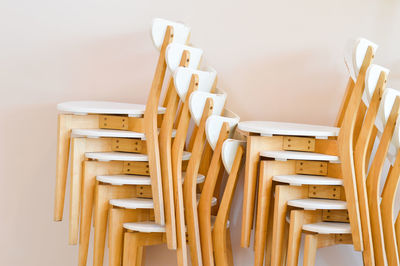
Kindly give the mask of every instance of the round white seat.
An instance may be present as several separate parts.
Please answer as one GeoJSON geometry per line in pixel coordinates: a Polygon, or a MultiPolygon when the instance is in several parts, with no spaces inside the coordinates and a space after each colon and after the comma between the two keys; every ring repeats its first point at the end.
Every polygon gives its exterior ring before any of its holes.
{"type": "Polygon", "coordinates": [[[325,138],[334,136],[338,136],[339,132],[339,128],[335,127],[331,127],[325,126],[304,124],[292,123],[281,122],[265,121],[246,121],[238,123],[238,128],[243,131],[248,132],[256,133],[267,136],[278,135],[300,136],[304,136],[321,138],[325,138]]]}
{"type": "Polygon", "coordinates": [[[303,225],[302,229],[304,230],[321,234],[351,234],[351,230],[350,225],[349,223],[333,222],[317,222],[319,223],[307,224],[303,225]]]}
{"type": "MultiPolygon", "coordinates": [[[[123,227],[128,230],[146,233],[165,233],[165,225],[156,224],[154,221],[145,221],[143,222],[139,222],[125,223],[124,222],[123,227]]],[[[212,228],[214,227],[216,216],[211,216],[211,224],[212,228]]],[[[228,219],[227,224],[227,228],[231,227],[230,226],[230,222],[228,219]]]]}
{"type": "MultiPolygon", "coordinates": [[[[113,185],[151,185],[151,180],[150,176],[132,175],[103,175],[101,176],[97,176],[96,179],[101,182],[113,185]]],[[[203,183],[205,179],[204,175],[199,174],[196,179],[197,184],[203,183]]],[[[182,183],[184,180],[184,178],[186,174],[184,171],[183,176],[183,178],[182,183]]]]}
{"type": "Polygon", "coordinates": [[[306,185],[343,185],[343,180],[339,178],[328,177],[326,176],[304,175],[278,175],[273,177],[273,181],[284,183],[288,183],[288,184],[297,186],[306,185]]]}
{"type": "MultiPolygon", "coordinates": [[[[133,153],[123,152],[87,152],[89,153],[85,153],[86,158],[94,160],[103,161],[148,161],[148,156],[144,154],[133,153]]],[[[183,160],[189,160],[192,153],[188,152],[184,152],[183,155],[183,160]]]]}
{"type": "Polygon", "coordinates": [[[338,156],[330,155],[323,154],[310,152],[292,151],[261,151],[259,156],[264,157],[273,158],[276,160],[282,161],[291,160],[305,160],[320,161],[339,162],[339,158],[338,156]]]}
{"type": "MultiPolygon", "coordinates": [[[[145,140],[145,135],[146,134],[137,132],[124,130],[101,129],[100,129],[72,129],[72,137],[77,137],[98,138],[104,138],[108,137],[113,138],[129,138],[145,140]]],[[[176,133],[176,132],[175,128],[172,132],[172,137],[175,137],[176,133]]]]}
{"type": "MultiPolygon", "coordinates": [[[[123,199],[113,199],[108,202],[113,206],[128,209],[152,209],[154,208],[154,204],[152,199],[136,198],[127,198],[123,199]]],[[[217,198],[213,197],[211,202],[211,206],[215,206],[217,203],[217,198]]],[[[197,203],[199,202],[200,198],[200,194],[197,194],[197,203]]]]}
{"type": "Polygon", "coordinates": [[[116,207],[118,207],[128,209],[153,209],[154,207],[154,203],[152,199],[136,198],[127,198],[123,199],[113,199],[109,201],[110,204],[116,207]]]}
{"type": "MultiPolygon", "coordinates": [[[[57,110],[63,113],[82,114],[80,115],[93,114],[115,114],[133,116],[140,116],[144,114],[146,105],[125,103],[106,101],[71,101],[67,102],[61,103],[57,105],[57,110]]],[[[159,114],[165,113],[165,107],[159,107],[159,114]]]]}
{"type": "Polygon", "coordinates": [[[306,199],[302,199],[290,200],[286,203],[290,206],[300,208],[307,210],[325,210],[323,209],[330,210],[343,210],[347,209],[347,203],[344,201],[339,200],[321,199],[308,198],[306,199]]]}

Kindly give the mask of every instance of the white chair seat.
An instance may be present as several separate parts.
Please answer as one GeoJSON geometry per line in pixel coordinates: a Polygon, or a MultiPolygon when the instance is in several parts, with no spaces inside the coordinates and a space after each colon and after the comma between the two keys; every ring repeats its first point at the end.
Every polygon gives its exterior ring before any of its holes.
{"type": "Polygon", "coordinates": [[[339,178],[334,178],[325,176],[305,175],[280,175],[272,177],[274,178],[272,179],[277,182],[286,183],[296,186],[305,185],[343,185],[343,180],[339,178]]]}
{"type": "Polygon", "coordinates": [[[293,123],[280,122],[266,121],[245,121],[238,124],[238,128],[243,131],[249,132],[256,133],[266,136],[278,135],[301,136],[305,136],[321,138],[325,138],[333,136],[338,136],[339,128],[335,127],[322,126],[316,125],[303,124],[293,123]]]}
{"type": "Polygon", "coordinates": [[[303,225],[302,229],[304,230],[321,234],[351,234],[351,230],[350,225],[349,223],[333,222],[317,222],[319,223],[307,224],[303,225]]]}
{"type": "MultiPolygon", "coordinates": [[[[131,153],[125,152],[87,152],[89,153],[85,153],[86,158],[89,159],[101,161],[148,161],[148,156],[144,154],[131,153]]],[[[183,160],[189,160],[192,153],[188,152],[184,152],[183,155],[183,160]]]]}
{"type": "MultiPolygon", "coordinates": [[[[146,233],[164,233],[165,231],[165,225],[156,224],[154,221],[145,221],[143,222],[139,222],[125,223],[124,222],[123,227],[128,230],[146,233]]],[[[211,216],[211,222],[212,228],[214,227],[216,216],[211,216]]],[[[231,227],[230,226],[230,222],[228,219],[227,224],[227,228],[231,227]]]]}
{"type": "MultiPolygon", "coordinates": [[[[113,185],[151,185],[151,181],[150,176],[132,175],[103,175],[101,176],[97,176],[96,179],[101,182],[113,185]]],[[[203,183],[205,179],[204,175],[199,174],[196,180],[197,184],[203,183]]],[[[183,173],[183,180],[184,178],[186,173],[183,173]]]]}
{"type": "MultiPolygon", "coordinates": [[[[57,105],[57,110],[64,113],[80,114],[84,115],[89,114],[116,114],[132,116],[140,116],[144,114],[146,105],[115,102],[103,101],[72,101],[68,102],[61,103],[57,105]]],[[[165,107],[159,107],[159,114],[165,113],[165,107]]]]}
{"type": "MultiPolygon", "coordinates": [[[[127,198],[123,199],[113,199],[108,202],[113,206],[128,209],[152,209],[154,208],[154,204],[152,199],[136,198],[127,198]]],[[[217,198],[213,197],[211,202],[211,206],[215,206],[217,203],[217,198]]],[[[197,203],[199,202],[200,198],[200,194],[197,194],[197,203]]]]}
{"type": "Polygon", "coordinates": [[[300,208],[307,210],[322,210],[326,209],[333,210],[343,210],[347,209],[347,203],[344,201],[339,200],[321,199],[308,198],[306,199],[302,199],[290,200],[286,203],[290,206],[300,208]]]}
{"type": "Polygon", "coordinates": [[[320,161],[339,162],[339,158],[338,156],[330,155],[323,154],[310,152],[292,151],[264,151],[260,152],[260,157],[264,157],[273,158],[276,160],[282,161],[291,160],[305,160],[320,161]]]}
{"type": "MultiPolygon", "coordinates": [[[[72,137],[77,137],[98,138],[108,138],[106,137],[115,138],[129,138],[145,140],[145,134],[143,133],[136,132],[124,130],[99,129],[72,129],[72,137]]],[[[172,137],[175,137],[176,133],[176,130],[172,130],[172,137]]]]}

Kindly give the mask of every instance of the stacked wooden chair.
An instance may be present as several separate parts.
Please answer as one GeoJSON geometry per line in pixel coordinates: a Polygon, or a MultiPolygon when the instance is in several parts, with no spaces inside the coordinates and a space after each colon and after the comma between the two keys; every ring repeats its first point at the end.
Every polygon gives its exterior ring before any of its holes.
{"type": "Polygon", "coordinates": [[[94,227],[93,265],[103,265],[106,234],[108,228],[109,265],[141,265],[143,260],[143,246],[166,243],[168,248],[177,250],[178,265],[188,265],[187,240],[189,244],[192,265],[202,265],[202,250],[201,241],[207,244],[208,249],[221,251],[214,259],[226,265],[232,265],[228,217],[243,152],[243,141],[228,139],[234,132],[239,119],[234,113],[225,108],[226,93],[216,88],[216,72],[212,69],[198,70],[203,50],[186,45],[191,30],[183,24],[155,18],[152,28],[153,43],[161,51],[146,105],[106,102],[68,102],[57,105],[59,111],[55,221],[62,220],[67,175],[69,162],[71,179],[69,230],[69,244],[79,244],[79,265],[86,265],[87,261],[92,219],[94,227]],[[228,174],[226,190],[221,200],[219,196],[223,174],[223,164],[228,174]],[[170,72],[171,79],[167,85],[161,108],[159,104],[166,72],[170,72]],[[208,221],[198,219],[197,202],[208,221]],[[211,217],[212,211],[218,214],[216,218],[211,217]],[[194,125],[192,131],[190,125],[192,120],[194,125]],[[211,230],[211,224],[215,225],[215,230],[211,230]],[[200,228],[204,237],[200,239],[200,228]],[[217,205],[221,206],[220,212],[217,205]]]}
{"type": "MultiPolygon", "coordinates": [[[[337,120],[337,128],[272,122],[241,122],[238,127],[247,135],[247,150],[242,231],[242,246],[248,247],[253,215],[255,192],[255,178],[259,160],[263,159],[260,164],[257,212],[255,232],[255,265],[263,265],[265,247],[267,248],[265,259],[267,265],[297,265],[298,253],[302,229],[307,232],[305,258],[305,265],[313,265],[316,248],[341,243],[353,243],[355,250],[362,251],[365,265],[384,265],[377,259],[377,247],[384,247],[380,243],[376,245],[378,233],[374,233],[374,220],[379,220],[379,177],[389,144],[379,144],[386,148],[379,148],[365,182],[368,163],[376,135],[382,136],[382,142],[391,136],[397,109],[393,108],[394,118],[390,119],[391,104],[386,104],[386,122],[387,133],[383,130],[385,122],[374,126],[376,114],[386,81],[387,69],[374,65],[370,66],[376,48],[374,44],[364,39],[359,39],[351,49],[346,61],[351,76],[337,120]],[[365,84],[367,88],[364,94],[365,84]]],[[[393,210],[393,191],[385,193],[387,199],[384,206],[393,210]]],[[[393,236],[395,231],[393,224],[389,231],[393,236]]],[[[393,237],[390,242],[394,244],[393,237]]],[[[378,232],[379,226],[375,225],[378,232]]]]}

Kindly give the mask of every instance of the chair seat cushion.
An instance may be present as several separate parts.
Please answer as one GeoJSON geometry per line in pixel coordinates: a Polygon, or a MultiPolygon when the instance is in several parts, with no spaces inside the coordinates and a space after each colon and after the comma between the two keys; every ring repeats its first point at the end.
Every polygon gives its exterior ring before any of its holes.
{"type": "Polygon", "coordinates": [[[284,161],[289,160],[305,160],[320,161],[339,162],[339,157],[337,156],[311,152],[291,151],[261,151],[260,154],[261,157],[265,157],[272,158],[276,160],[284,161]]]}
{"type": "Polygon", "coordinates": [[[325,138],[333,136],[338,136],[339,132],[339,128],[335,127],[331,127],[325,126],[304,124],[292,123],[281,122],[265,121],[245,121],[238,124],[238,128],[243,131],[261,134],[270,136],[275,135],[303,136],[308,136],[312,137],[325,138]]]}
{"type": "Polygon", "coordinates": [[[307,224],[303,225],[302,229],[304,230],[321,234],[351,234],[351,230],[350,225],[349,223],[333,222],[317,222],[319,223],[307,224]]]}
{"type": "Polygon", "coordinates": [[[328,177],[326,176],[304,175],[278,175],[273,177],[273,180],[277,182],[286,183],[297,186],[304,185],[343,185],[343,180],[339,178],[328,177]]]}
{"type": "MultiPolygon", "coordinates": [[[[61,103],[57,105],[57,110],[64,113],[83,114],[115,114],[133,116],[139,116],[144,114],[146,105],[115,102],[105,101],[71,101],[67,102],[61,103]]],[[[165,113],[165,108],[160,106],[158,110],[160,114],[165,113]]]]}
{"type": "Polygon", "coordinates": [[[307,210],[322,210],[326,209],[331,210],[343,210],[347,209],[347,203],[344,201],[339,200],[321,199],[308,198],[306,199],[302,199],[290,200],[286,203],[290,206],[300,208],[307,210]]]}
{"type": "MultiPolygon", "coordinates": [[[[121,152],[87,152],[89,153],[85,153],[86,158],[89,159],[101,161],[148,161],[148,156],[144,154],[133,153],[121,152]]],[[[192,153],[188,152],[184,152],[183,155],[183,160],[189,160],[192,153]]]]}

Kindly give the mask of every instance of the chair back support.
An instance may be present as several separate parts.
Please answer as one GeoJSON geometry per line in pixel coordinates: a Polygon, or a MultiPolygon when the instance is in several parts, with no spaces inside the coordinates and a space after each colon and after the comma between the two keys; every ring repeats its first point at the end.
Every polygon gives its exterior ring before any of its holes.
{"type": "Polygon", "coordinates": [[[160,18],[156,18],[153,20],[151,32],[153,43],[156,48],[160,50],[162,46],[164,39],[165,33],[167,29],[168,26],[171,26],[174,30],[173,36],[174,40],[174,42],[182,44],[186,44],[189,40],[190,34],[190,27],[181,23],[171,21],[160,18]]]}
{"type": "Polygon", "coordinates": [[[191,116],[193,119],[196,125],[199,126],[200,121],[202,117],[204,107],[207,100],[208,99],[212,99],[213,101],[213,110],[212,114],[220,115],[223,111],[226,99],[227,96],[225,92],[224,92],[220,90],[215,93],[209,93],[201,91],[197,91],[192,93],[191,97],[189,99],[189,106],[191,114],[191,116]]]}
{"type": "Polygon", "coordinates": [[[387,157],[390,144],[400,109],[400,98],[394,89],[387,88],[382,98],[381,108],[383,116],[381,118],[384,129],[374,158],[373,159],[366,181],[368,200],[370,215],[372,237],[375,261],[376,265],[384,265],[385,257],[385,247],[383,237],[382,224],[380,208],[380,197],[379,193],[380,187],[380,182],[382,171],[386,157],[387,157]],[[389,108],[391,112],[387,112],[389,108]]]}
{"type": "Polygon", "coordinates": [[[369,66],[373,57],[373,47],[369,46],[365,54],[362,65],[360,69],[355,83],[352,89],[352,92],[347,104],[340,131],[338,138],[338,142],[339,152],[344,182],[344,186],[347,202],[353,242],[355,250],[359,251],[363,250],[363,246],[361,230],[360,217],[358,202],[353,153],[355,133],[357,134],[356,129],[358,116],[362,95],[364,91],[365,77],[367,69],[369,66]]]}
{"type": "Polygon", "coordinates": [[[210,92],[212,88],[215,81],[217,75],[216,71],[206,71],[196,70],[188,68],[182,67],[177,67],[174,73],[174,83],[178,94],[182,101],[184,101],[190,82],[192,74],[196,74],[199,79],[198,91],[210,92]]]}
{"type": "Polygon", "coordinates": [[[245,148],[245,142],[231,139],[227,139],[224,143],[222,149],[222,160],[228,174],[228,178],[214,225],[212,234],[213,238],[213,247],[215,259],[215,265],[233,265],[233,260],[229,245],[230,245],[230,232],[227,228],[230,210],[233,197],[236,187],[238,181],[239,171],[245,148]]]}
{"type": "Polygon", "coordinates": [[[189,68],[196,69],[200,66],[201,59],[203,52],[201,49],[174,42],[169,45],[168,45],[165,59],[167,63],[168,67],[168,69],[173,73],[178,66],[179,68],[180,60],[182,56],[183,51],[188,51],[190,54],[190,61],[187,67],[189,68]]]}
{"type": "Polygon", "coordinates": [[[360,216],[362,230],[364,249],[364,261],[368,262],[373,264],[374,258],[372,243],[372,236],[370,222],[366,185],[365,181],[367,176],[367,169],[372,149],[375,139],[376,132],[375,123],[382,96],[386,83],[388,71],[382,67],[371,64],[366,73],[366,91],[368,91],[366,99],[368,107],[354,151],[354,156],[355,174],[359,204],[360,216]]]}
{"type": "Polygon", "coordinates": [[[201,194],[198,208],[199,218],[199,225],[201,246],[203,262],[204,265],[213,265],[214,261],[212,242],[211,213],[211,204],[213,196],[216,194],[216,188],[218,189],[221,182],[221,175],[220,175],[222,163],[221,156],[222,148],[223,144],[228,137],[232,135],[240,119],[236,114],[226,109],[223,113],[231,116],[229,117],[215,115],[211,115],[207,120],[206,125],[206,135],[208,142],[213,150],[214,151],[209,166],[203,188],[201,194]]]}

